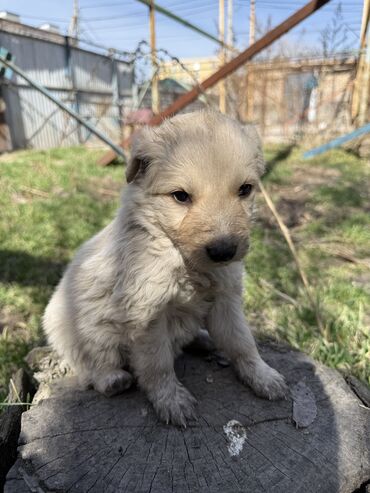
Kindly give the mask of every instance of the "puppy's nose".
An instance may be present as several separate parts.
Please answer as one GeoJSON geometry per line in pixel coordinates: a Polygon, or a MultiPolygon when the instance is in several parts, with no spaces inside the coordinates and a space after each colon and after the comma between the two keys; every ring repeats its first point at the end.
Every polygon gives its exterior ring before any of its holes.
{"type": "Polygon", "coordinates": [[[237,248],[237,244],[226,239],[221,239],[211,243],[206,246],[206,251],[209,258],[215,262],[223,262],[231,260],[234,256],[236,252],[237,248]]]}

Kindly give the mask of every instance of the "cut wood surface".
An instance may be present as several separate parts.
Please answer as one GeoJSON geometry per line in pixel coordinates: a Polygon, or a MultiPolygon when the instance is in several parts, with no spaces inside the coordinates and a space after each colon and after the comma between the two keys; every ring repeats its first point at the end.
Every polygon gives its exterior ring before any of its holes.
{"type": "Polygon", "coordinates": [[[191,422],[185,430],[160,424],[143,393],[137,389],[132,389],[123,395],[109,399],[92,391],[77,391],[65,385],[56,387],[50,397],[43,400],[23,414],[17,461],[7,476],[5,493],[46,492],[139,492],[143,493],[192,492],[269,492],[352,493],[370,480],[370,410],[354,392],[337,371],[325,367],[301,353],[285,347],[270,344],[260,347],[264,359],[284,374],[291,388],[301,389],[292,394],[296,397],[309,388],[302,402],[294,402],[295,406],[314,405],[316,410],[305,417],[305,427],[300,429],[292,419],[293,402],[291,398],[278,402],[270,402],[257,397],[237,380],[230,366],[212,356],[204,357],[186,354],[177,361],[176,367],[179,378],[199,400],[198,420],[191,422]]]}

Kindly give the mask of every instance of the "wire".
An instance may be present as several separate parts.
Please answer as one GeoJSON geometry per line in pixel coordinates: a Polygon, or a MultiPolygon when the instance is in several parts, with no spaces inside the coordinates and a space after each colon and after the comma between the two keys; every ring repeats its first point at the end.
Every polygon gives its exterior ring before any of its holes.
{"type": "MultiPolygon", "coordinates": [[[[122,1],[120,2],[108,3],[88,5],[84,6],[80,6],[81,10],[93,8],[103,8],[119,6],[121,7],[123,6],[123,2],[122,1]]],[[[178,2],[171,2],[170,8],[171,8],[182,5],[192,5],[190,4],[196,5],[200,5],[198,4],[202,3],[196,0],[191,1],[189,0],[181,0],[178,2]]]]}
{"type": "Polygon", "coordinates": [[[100,37],[95,33],[93,28],[90,26],[89,22],[84,19],[81,19],[81,22],[85,25],[86,25],[89,31],[98,43],[102,41],[100,37]]]}
{"type": "MultiPolygon", "coordinates": [[[[98,22],[110,20],[125,19],[135,16],[143,17],[147,17],[147,12],[146,10],[138,12],[125,14],[126,15],[115,15],[104,17],[85,17],[90,22],[98,22]]],[[[196,7],[186,8],[179,11],[172,10],[178,14],[184,14],[188,15],[197,14],[198,12],[207,11],[214,5],[212,1],[211,3],[207,2],[209,3],[203,5],[199,5],[196,7]]]]}
{"type": "Polygon", "coordinates": [[[82,6],[80,6],[80,10],[82,10],[94,8],[105,8],[109,7],[120,6],[122,7],[122,2],[113,2],[115,3],[101,4],[97,4],[82,6]]]}

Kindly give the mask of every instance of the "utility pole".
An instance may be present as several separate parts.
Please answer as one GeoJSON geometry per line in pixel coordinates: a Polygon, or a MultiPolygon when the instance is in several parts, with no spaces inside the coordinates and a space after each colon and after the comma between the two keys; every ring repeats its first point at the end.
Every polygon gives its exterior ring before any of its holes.
{"type": "Polygon", "coordinates": [[[255,27],[256,23],[255,8],[255,0],[250,0],[250,4],[249,31],[249,46],[255,43],[255,27]]]}
{"type": "Polygon", "coordinates": [[[155,20],[155,15],[154,0],[150,0],[149,12],[150,28],[150,43],[151,51],[152,73],[152,82],[151,86],[152,98],[152,110],[154,114],[158,114],[160,111],[160,105],[158,85],[158,67],[156,51],[156,43],[155,20]]]}
{"type": "Polygon", "coordinates": [[[360,126],[368,122],[368,111],[370,82],[370,30],[369,26],[370,8],[370,0],[364,0],[360,40],[360,55],[357,68],[352,98],[352,116],[360,126]]]}
{"type": "MultiPolygon", "coordinates": [[[[247,118],[250,122],[254,120],[254,113],[253,109],[254,99],[254,77],[253,68],[247,66],[247,75],[246,73],[247,81],[247,99],[246,97],[247,106],[246,110],[247,118]]],[[[256,25],[255,4],[255,0],[250,0],[249,30],[249,47],[255,43],[255,29],[256,25]]]]}
{"type": "Polygon", "coordinates": [[[74,41],[70,44],[73,44],[73,46],[77,46],[78,45],[79,31],[79,9],[78,0],[74,0],[73,5],[73,13],[69,27],[68,34],[71,38],[74,38],[74,41]]]}
{"type": "MultiPolygon", "coordinates": [[[[225,4],[224,0],[219,0],[219,38],[222,43],[226,42],[225,41],[225,4]]],[[[225,79],[222,79],[219,84],[219,108],[221,113],[226,113],[226,88],[225,79]]],[[[225,51],[224,47],[220,47],[220,68],[224,65],[226,61],[225,51]]]]}
{"type": "Polygon", "coordinates": [[[363,53],[364,60],[363,64],[363,68],[362,87],[359,111],[359,125],[361,126],[369,122],[368,115],[369,98],[370,82],[370,31],[369,24],[367,24],[366,37],[366,46],[364,55],[363,53]]]}
{"type": "Polygon", "coordinates": [[[227,45],[231,47],[233,46],[233,0],[228,0],[227,19],[227,24],[228,28],[227,29],[227,45]]]}
{"type": "MultiPolygon", "coordinates": [[[[233,47],[233,0],[227,0],[227,34],[226,38],[227,46],[233,47]]],[[[230,95],[232,99],[233,87],[230,78],[226,78],[226,94],[225,98],[226,102],[226,109],[227,107],[227,101],[230,100],[230,95]]],[[[225,55],[228,62],[232,57],[230,50],[225,55]]],[[[234,113],[234,105],[229,103],[229,113],[231,109],[234,113]]]]}

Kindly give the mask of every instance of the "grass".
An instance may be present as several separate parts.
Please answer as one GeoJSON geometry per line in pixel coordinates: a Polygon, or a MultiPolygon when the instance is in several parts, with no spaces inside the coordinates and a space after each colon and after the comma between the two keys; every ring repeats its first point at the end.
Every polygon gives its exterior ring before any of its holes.
{"type": "Polygon", "coordinates": [[[32,346],[43,342],[40,326],[41,315],[54,287],[60,278],[65,266],[81,243],[109,222],[117,208],[119,191],[123,178],[122,166],[103,168],[94,165],[99,153],[81,148],[70,148],[47,151],[22,151],[0,157],[0,358],[0,402],[7,390],[7,385],[12,372],[23,363],[23,358],[32,346]]]}
{"type": "MultiPolygon", "coordinates": [[[[265,183],[290,229],[320,307],[325,327],[325,334],[318,333],[314,314],[308,302],[287,246],[262,199],[258,197],[260,212],[253,233],[251,251],[246,261],[248,276],[245,301],[247,315],[261,334],[283,339],[329,365],[354,374],[370,384],[369,289],[370,273],[365,264],[370,244],[370,227],[369,168],[367,162],[343,151],[333,151],[310,161],[302,162],[299,150],[276,146],[268,149],[265,154],[269,165],[265,183]],[[351,264],[343,259],[343,250],[352,257],[351,264]]],[[[22,151],[0,157],[0,401],[5,396],[12,371],[23,364],[23,357],[32,346],[43,342],[40,321],[43,310],[66,265],[80,244],[110,221],[117,207],[119,190],[123,180],[122,166],[103,168],[94,165],[100,153],[77,147],[47,151],[22,151]]]]}
{"type": "Polygon", "coordinates": [[[274,157],[281,152],[280,147],[270,148],[266,156],[270,164],[264,182],[290,229],[323,319],[324,330],[321,334],[317,327],[315,315],[309,303],[288,248],[261,197],[259,197],[259,216],[253,234],[251,253],[246,260],[247,276],[245,305],[247,313],[261,334],[283,339],[295,347],[303,350],[328,365],[354,375],[370,385],[370,213],[370,193],[369,188],[370,170],[368,162],[341,150],[332,151],[309,161],[302,161],[300,149],[295,149],[281,161],[274,163],[274,157]]]}

